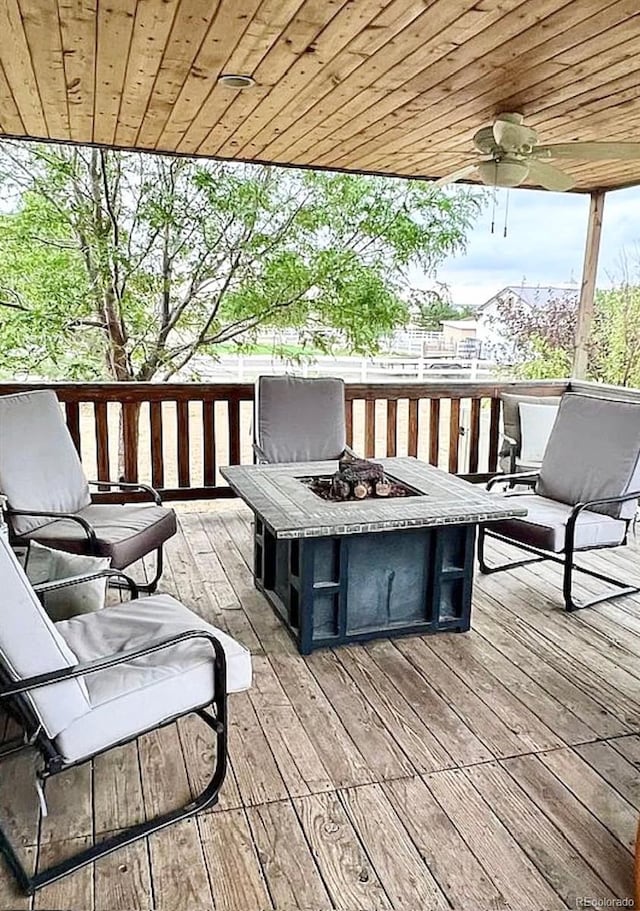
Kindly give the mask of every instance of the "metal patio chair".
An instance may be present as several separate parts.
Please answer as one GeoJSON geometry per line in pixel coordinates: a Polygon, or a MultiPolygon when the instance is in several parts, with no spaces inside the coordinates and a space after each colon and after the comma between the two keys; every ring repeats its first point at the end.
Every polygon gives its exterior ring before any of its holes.
{"type": "Polygon", "coordinates": [[[497,522],[480,528],[478,544],[479,565],[482,573],[493,573],[545,560],[557,562],[563,566],[563,595],[566,609],[570,611],[640,591],[639,587],[574,563],[576,552],[615,547],[626,544],[630,524],[635,517],[640,491],[640,404],[568,392],[563,396],[540,470],[536,472],[499,475],[488,481],[489,490],[498,483],[525,485],[533,488],[533,493],[509,493],[504,496],[519,496],[528,513],[527,517],[497,522]],[[485,546],[486,537],[493,537],[536,555],[530,558],[494,565],[486,563],[485,546]],[[574,570],[615,586],[606,593],[582,603],[575,602],[573,592],[574,570]]]}
{"type": "Polygon", "coordinates": [[[347,453],[351,453],[346,440],[345,396],[344,383],[340,378],[304,378],[289,376],[260,376],[256,384],[254,423],[254,451],[257,461],[265,463],[299,462],[337,460],[347,453]]]}
{"type": "MultiPolygon", "coordinates": [[[[45,870],[29,874],[0,823],[0,851],[22,889],[28,894],[126,845],[214,805],[225,777],[227,757],[227,693],[249,688],[252,679],[250,654],[229,636],[210,625],[167,594],[126,602],[55,624],[48,618],[9,544],[8,537],[0,527],[0,582],[3,594],[0,604],[0,704],[22,728],[23,736],[17,741],[0,747],[0,776],[2,759],[22,749],[34,748],[40,760],[34,775],[43,813],[46,809],[45,789],[48,778],[193,712],[215,732],[216,750],[210,781],[201,793],[184,806],[122,831],[45,870]]],[[[71,585],[104,574],[100,573],[38,586],[39,592],[71,585]]]]}
{"type": "Polygon", "coordinates": [[[155,576],[150,582],[138,584],[141,590],[154,591],[163,571],[163,544],[177,532],[175,512],[163,506],[159,494],[148,485],[115,481],[87,481],[77,452],[61,412],[57,397],[53,391],[39,390],[0,397],[0,493],[7,498],[6,514],[13,546],[25,546],[34,541],[59,550],[110,557],[113,568],[124,569],[152,552],[156,554],[155,576]],[[114,487],[123,492],[142,492],[151,499],[151,503],[104,504],[92,502],[90,487],[114,487]]]}

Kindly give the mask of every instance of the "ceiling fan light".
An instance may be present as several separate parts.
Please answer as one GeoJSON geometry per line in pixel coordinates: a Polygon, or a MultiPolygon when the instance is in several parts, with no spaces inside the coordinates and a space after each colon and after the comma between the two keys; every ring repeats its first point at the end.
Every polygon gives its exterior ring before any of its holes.
{"type": "Polygon", "coordinates": [[[527,163],[518,159],[503,158],[499,161],[487,161],[479,162],[477,166],[482,182],[490,186],[505,187],[514,187],[518,186],[527,178],[529,171],[529,167],[527,163]]]}

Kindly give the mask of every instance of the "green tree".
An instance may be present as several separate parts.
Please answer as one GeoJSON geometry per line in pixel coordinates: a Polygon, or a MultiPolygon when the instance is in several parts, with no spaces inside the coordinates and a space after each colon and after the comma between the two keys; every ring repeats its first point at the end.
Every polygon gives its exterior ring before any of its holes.
{"type": "Polygon", "coordinates": [[[168,379],[188,366],[195,354],[215,354],[220,344],[233,342],[250,348],[261,327],[296,328],[304,342],[327,351],[336,340],[356,353],[374,353],[380,338],[408,320],[408,272],[417,267],[432,275],[443,258],[463,248],[480,203],[466,190],[446,194],[425,183],[350,175],[309,172],[90,149],[5,142],[0,144],[0,177],[4,198],[11,202],[0,217],[0,318],[2,322],[1,366],[7,371],[78,379],[103,378],[144,381],[154,378],[168,379]]]}
{"type": "Polygon", "coordinates": [[[471,317],[473,313],[473,308],[454,305],[449,299],[447,295],[437,291],[431,291],[418,300],[416,306],[416,314],[414,318],[416,325],[428,331],[440,331],[442,321],[462,319],[471,317]]]}
{"type": "Polygon", "coordinates": [[[592,342],[589,363],[590,372],[593,377],[608,383],[625,386],[640,387],[640,287],[625,279],[609,290],[599,291],[596,298],[596,310],[592,334],[592,342]]]}
{"type": "MultiPolygon", "coordinates": [[[[496,321],[515,350],[515,375],[528,379],[538,379],[569,376],[572,370],[578,302],[576,294],[560,293],[554,298],[531,307],[526,307],[516,300],[505,300],[500,306],[496,321]]],[[[588,378],[606,383],[625,386],[640,386],[640,275],[632,277],[633,261],[630,265],[625,258],[623,262],[623,276],[612,289],[597,291],[594,306],[594,319],[589,347],[588,378]]]]}

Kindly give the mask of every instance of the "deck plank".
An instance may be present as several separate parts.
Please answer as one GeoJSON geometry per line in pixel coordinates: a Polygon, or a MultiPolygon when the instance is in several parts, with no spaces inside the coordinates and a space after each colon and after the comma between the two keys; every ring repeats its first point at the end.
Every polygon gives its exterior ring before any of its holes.
{"type": "MultiPolygon", "coordinates": [[[[88,866],[42,889],[35,895],[33,903],[34,911],[51,911],[55,909],[81,909],[94,907],[93,869],[88,866]]],[[[92,838],[86,836],[62,841],[50,841],[42,845],[38,857],[38,870],[44,869],[89,846],[92,838]]]]}
{"type": "MultiPolygon", "coordinates": [[[[177,908],[211,909],[214,903],[211,892],[209,875],[205,862],[201,840],[200,827],[201,820],[188,819],[159,832],[149,838],[149,848],[153,881],[153,890],[155,906],[159,911],[172,911],[177,908]]],[[[216,815],[222,814],[208,814],[201,819],[216,815]]]]}
{"type": "Polygon", "coordinates": [[[600,821],[629,851],[633,851],[638,823],[638,811],[584,759],[573,750],[558,750],[540,754],[540,760],[600,821]]]}
{"type": "Polygon", "coordinates": [[[413,767],[395,741],[391,739],[383,722],[348,674],[336,654],[329,651],[320,651],[309,656],[307,662],[326,697],[340,718],[377,781],[409,775],[414,772],[413,767]]]}
{"type": "Polygon", "coordinates": [[[299,820],[292,805],[288,800],[247,809],[247,813],[253,840],[259,856],[269,891],[276,908],[312,908],[316,911],[323,911],[332,907],[330,899],[307,843],[299,820]]]}
{"type": "Polygon", "coordinates": [[[133,742],[110,751],[94,760],[94,827],[96,834],[127,827],[143,821],[145,817],[137,742],[133,742]]]}
{"type": "MultiPolygon", "coordinates": [[[[532,751],[540,741],[530,739],[526,729],[514,728],[509,721],[505,721],[494,709],[480,698],[476,691],[451,669],[425,641],[413,638],[397,642],[397,647],[414,665],[427,681],[455,710],[469,728],[491,751],[495,757],[503,757],[532,751]]],[[[496,693],[497,701],[501,694],[496,693]]]]}
{"type": "Polygon", "coordinates": [[[551,771],[547,769],[538,756],[520,756],[505,761],[505,767],[522,788],[571,842],[579,853],[607,885],[617,898],[627,898],[633,893],[631,854],[620,843],[551,771]]]}
{"type": "Polygon", "coordinates": [[[383,788],[410,835],[424,861],[454,907],[462,909],[472,908],[476,911],[491,911],[507,908],[506,899],[492,881],[447,815],[420,777],[400,779],[384,783],[383,788]]]}
{"type": "Polygon", "coordinates": [[[576,909],[578,899],[586,897],[609,902],[614,896],[609,888],[594,872],[571,843],[557,827],[551,824],[541,809],[537,806],[499,763],[488,763],[465,770],[467,776],[492,810],[527,854],[545,878],[558,892],[569,906],[576,909]]]}
{"type": "Polygon", "coordinates": [[[342,791],[342,799],[352,822],[395,909],[399,911],[414,911],[416,906],[438,911],[450,908],[447,900],[432,874],[423,862],[417,849],[411,840],[380,785],[376,784],[342,791]]]}
{"type": "Polygon", "coordinates": [[[430,730],[452,758],[455,765],[486,761],[492,758],[492,753],[470,729],[456,712],[450,703],[433,689],[394,643],[382,640],[367,646],[367,650],[379,668],[400,691],[421,716],[428,721],[430,730]]]}
{"type": "Polygon", "coordinates": [[[323,873],[326,886],[334,903],[339,908],[391,909],[392,905],[336,793],[309,796],[294,801],[306,837],[323,873]]]}
{"type": "Polygon", "coordinates": [[[130,911],[134,909],[141,911],[151,911],[153,904],[148,846],[145,839],[97,861],[94,866],[95,911],[130,911]]]}
{"type": "Polygon", "coordinates": [[[538,911],[542,908],[551,909],[566,908],[565,904],[552,886],[542,875],[516,840],[485,801],[462,770],[451,770],[429,774],[424,779],[426,785],[505,898],[510,906],[519,911],[538,911]]]}
{"type": "Polygon", "coordinates": [[[611,743],[597,741],[580,745],[575,748],[575,752],[585,760],[623,797],[640,812],[640,777],[638,773],[638,762],[634,763],[628,760],[615,749],[615,741],[611,743]]]}
{"type": "Polygon", "coordinates": [[[244,810],[237,809],[215,814],[207,814],[199,820],[203,847],[212,882],[216,911],[264,911],[273,907],[269,896],[261,866],[255,847],[244,810]]]}
{"type": "Polygon", "coordinates": [[[339,655],[340,660],[370,705],[379,714],[387,729],[417,771],[426,772],[451,767],[455,764],[451,756],[432,733],[428,725],[417,712],[414,707],[380,670],[375,663],[370,652],[358,646],[341,648],[339,655]]]}

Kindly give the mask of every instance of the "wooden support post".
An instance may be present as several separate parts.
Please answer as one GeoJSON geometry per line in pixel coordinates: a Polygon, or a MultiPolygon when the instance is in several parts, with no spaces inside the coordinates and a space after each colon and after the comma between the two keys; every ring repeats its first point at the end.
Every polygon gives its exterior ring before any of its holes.
{"type": "Polygon", "coordinates": [[[605,195],[605,191],[599,190],[591,193],[591,197],[580,298],[576,325],[573,369],[572,376],[577,379],[585,379],[587,372],[588,349],[594,312],[594,304],[597,270],[605,195]]]}

